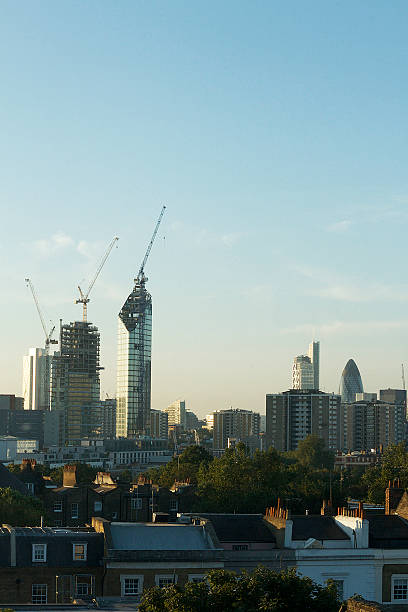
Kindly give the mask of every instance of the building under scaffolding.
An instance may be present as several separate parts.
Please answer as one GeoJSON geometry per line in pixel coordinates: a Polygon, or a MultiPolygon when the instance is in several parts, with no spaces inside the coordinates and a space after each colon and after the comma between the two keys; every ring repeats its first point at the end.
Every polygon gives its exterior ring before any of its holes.
{"type": "Polygon", "coordinates": [[[148,431],[150,422],[151,396],[151,351],[152,329],[152,299],[145,287],[146,279],[143,274],[136,279],[133,291],[128,297],[119,314],[118,321],[118,352],[117,375],[117,424],[116,431],[118,437],[135,437],[148,431]]]}
{"type": "Polygon", "coordinates": [[[60,326],[60,350],[54,354],[52,362],[51,389],[51,410],[57,410],[61,412],[63,427],[59,437],[62,444],[71,443],[75,444],[81,439],[83,431],[84,412],[84,405],[88,410],[92,410],[92,406],[99,402],[100,394],[99,356],[100,336],[97,328],[87,321],[78,321],[60,326]]]}

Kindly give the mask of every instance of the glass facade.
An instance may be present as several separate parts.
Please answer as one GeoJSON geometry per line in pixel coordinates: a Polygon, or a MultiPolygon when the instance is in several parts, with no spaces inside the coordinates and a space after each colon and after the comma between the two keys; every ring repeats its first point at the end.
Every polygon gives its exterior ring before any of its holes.
{"type": "Polygon", "coordinates": [[[353,359],[350,359],[347,363],[342,373],[340,384],[340,391],[342,403],[351,403],[355,401],[357,393],[363,393],[363,386],[361,376],[357,366],[353,359]]]}
{"type": "Polygon", "coordinates": [[[151,353],[152,331],[152,303],[151,296],[146,290],[143,277],[140,282],[136,282],[133,291],[128,297],[119,314],[118,321],[118,350],[117,373],[117,426],[116,431],[118,437],[135,437],[139,434],[147,432],[150,420],[151,396],[151,353]]]}

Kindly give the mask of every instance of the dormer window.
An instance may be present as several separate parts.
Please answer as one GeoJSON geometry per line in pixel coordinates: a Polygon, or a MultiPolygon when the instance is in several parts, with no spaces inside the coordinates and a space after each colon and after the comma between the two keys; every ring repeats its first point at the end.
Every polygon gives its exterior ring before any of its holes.
{"type": "Polygon", "coordinates": [[[46,562],[47,558],[47,544],[33,544],[32,547],[32,561],[35,562],[46,562]]]}

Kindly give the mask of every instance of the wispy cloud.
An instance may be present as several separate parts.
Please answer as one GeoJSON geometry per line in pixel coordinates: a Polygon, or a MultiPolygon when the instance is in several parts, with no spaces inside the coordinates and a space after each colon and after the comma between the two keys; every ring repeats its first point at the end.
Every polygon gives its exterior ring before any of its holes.
{"type": "Polygon", "coordinates": [[[371,302],[374,295],[377,302],[380,300],[387,301],[408,301],[408,284],[395,285],[382,283],[355,283],[347,281],[324,269],[316,269],[306,266],[294,266],[293,269],[296,273],[311,281],[304,290],[305,294],[317,296],[333,300],[349,302],[371,302]]]}
{"type": "Polygon", "coordinates": [[[63,232],[57,232],[49,239],[41,239],[33,242],[34,250],[40,255],[46,257],[54,254],[58,251],[63,250],[70,247],[74,245],[74,241],[72,237],[68,235],[63,232]]]}
{"type": "Polygon", "coordinates": [[[230,232],[232,233],[227,233],[221,236],[221,241],[225,246],[230,247],[234,246],[241,238],[243,234],[240,232],[230,232]]]}
{"type": "Polygon", "coordinates": [[[238,231],[227,231],[218,233],[203,227],[189,225],[181,221],[176,220],[170,224],[170,230],[173,232],[177,232],[182,233],[186,236],[198,246],[212,246],[221,245],[228,248],[232,248],[234,246],[244,237],[245,233],[238,231]]]}
{"type": "Polygon", "coordinates": [[[353,223],[349,220],[341,220],[330,225],[326,228],[328,232],[341,234],[344,233],[349,230],[349,229],[352,224],[353,223]]]}
{"type": "Polygon", "coordinates": [[[316,323],[308,323],[296,325],[292,327],[282,328],[280,331],[281,334],[292,334],[308,333],[309,335],[314,333],[320,336],[349,333],[362,334],[366,334],[376,332],[385,332],[393,330],[400,330],[408,328],[408,320],[403,320],[365,321],[340,321],[338,320],[317,325],[316,323]]]}

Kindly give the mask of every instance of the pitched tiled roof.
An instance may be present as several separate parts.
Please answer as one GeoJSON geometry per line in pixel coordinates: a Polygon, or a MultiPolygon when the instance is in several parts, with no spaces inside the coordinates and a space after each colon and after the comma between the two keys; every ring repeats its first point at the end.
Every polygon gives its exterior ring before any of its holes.
{"type": "Polygon", "coordinates": [[[220,542],[252,542],[275,543],[275,537],[260,514],[213,514],[209,513],[201,514],[200,512],[199,516],[210,520],[220,542]]]}
{"type": "Polygon", "coordinates": [[[317,540],[348,540],[349,538],[345,532],[340,528],[332,517],[320,515],[311,515],[307,516],[294,516],[292,519],[293,523],[292,534],[292,540],[308,540],[309,538],[313,538],[317,540]]]}

